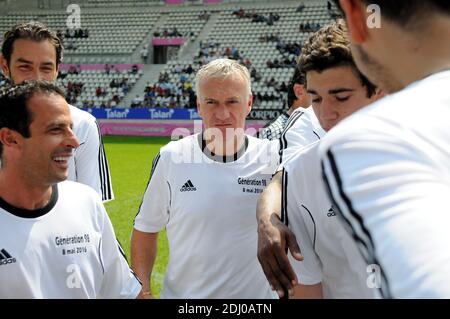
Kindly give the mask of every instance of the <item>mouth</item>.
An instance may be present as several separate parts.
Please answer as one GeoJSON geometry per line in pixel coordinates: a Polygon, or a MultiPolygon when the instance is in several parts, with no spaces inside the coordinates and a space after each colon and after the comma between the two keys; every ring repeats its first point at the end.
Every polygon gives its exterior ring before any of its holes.
{"type": "Polygon", "coordinates": [[[65,155],[63,156],[59,155],[61,156],[56,156],[51,159],[61,168],[65,168],[64,169],[68,167],[68,162],[72,155],[65,155]]]}

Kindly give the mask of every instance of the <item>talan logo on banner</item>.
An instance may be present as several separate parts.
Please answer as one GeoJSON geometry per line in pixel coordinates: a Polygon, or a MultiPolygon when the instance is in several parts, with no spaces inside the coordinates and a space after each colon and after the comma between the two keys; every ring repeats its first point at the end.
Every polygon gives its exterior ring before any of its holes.
{"type": "Polygon", "coordinates": [[[117,108],[111,109],[92,108],[88,109],[83,109],[91,114],[98,119],[119,119],[128,120],[133,119],[140,120],[195,120],[200,119],[197,109],[176,109],[160,108],[156,109],[138,108],[131,109],[117,108]]]}
{"type": "Polygon", "coordinates": [[[200,119],[200,117],[197,110],[195,109],[188,109],[189,115],[189,119],[191,120],[200,119]]]}
{"type": "Polygon", "coordinates": [[[165,120],[172,119],[175,112],[173,109],[165,110],[153,109],[149,109],[150,115],[150,119],[163,119],[165,120]]]}
{"type": "Polygon", "coordinates": [[[127,118],[130,111],[128,109],[120,110],[110,109],[106,109],[106,118],[109,119],[125,119],[127,118]]]}

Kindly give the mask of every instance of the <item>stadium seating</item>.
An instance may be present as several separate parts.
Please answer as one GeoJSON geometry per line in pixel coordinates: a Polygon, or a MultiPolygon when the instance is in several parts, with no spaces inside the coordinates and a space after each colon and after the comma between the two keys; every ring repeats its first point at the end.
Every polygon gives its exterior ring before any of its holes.
{"type": "Polygon", "coordinates": [[[198,18],[200,13],[198,10],[189,11],[173,12],[169,13],[168,19],[165,24],[158,28],[158,30],[161,34],[165,31],[171,32],[175,27],[180,34],[180,36],[184,38],[195,39],[199,34],[204,27],[205,21],[198,18]]]}
{"type": "Polygon", "coordinates": [[[13,25],[19,22],[34,20],[43,22],[51,28],[55,30],[59,30],[63,36],[64,43],[67,53],[72,53],[89,55],[110,54],[131,54],[142,41],[152,28],[159,17],[159,13],[149,12],[113,12],[103,13],[83,12],[81,23],[81,29],[88,29],[89,35],[87,38],[65,38],[67,13],[43,12],[31,12],[26,14],[18,13],[11,13],[6,16],[0,16],[0,31],[2,34],[13,25]]]}
{"type": "MultiPolygon", "coordinates": [[[[59,31],[64,39],[66,63],[80,64],[121,63],[141,63],[138,52],[144,41],[156,31],[163,33],[166,28],[169,33],[175,28],[188,43],[196,43],[201,39],[199,49],[190,56],[184,55],[182,59],[177,56],[168,61],[161,73],[168,73],[168,81],[171,93],[154,96],[158,100],[165,99],[165,103],[143,103],[147,106],[164,106],[170,96],[177,97],[178,107],[193,107],[192,93],[185,87],[184,80],[189,88],[193,85],[195,72],[201,64],[220,56],[226,56],[227,48],[234,48],[240,53],[236,58],[243,62],[249,63],[249,69],[258,79],[252,78],[252,90],[256,98],[255,109],[283,109],[286,96],[285,88],[294,72],[293,66],[299,51],[288,51],[284,49],[288,45],[298,48],[312,33],[299,30],[300,23],[315,27],[324,25],[331,21],[331,15],[324,0],[309,0],[302,10],[297,10],[299,2],[290,0],[278,2],[260,1],[224,1],[223,5],[209,6],[189,5],[189,0],[184,6],[172,6],[162,5],[164,1],[146,0],[135,1],[129,0],[88,0],[83,3],[81,29],[88,31],[88,37],[65,38],[67,13],[60,10],[47,10],[19,12],[13,12],[0,16],[0,32],[4,32],[19,21],[38,20],[59,31]],[[252,22],[252,17],[239,17],[232,12],[239,8],[247,14],[255,14],[267,18],[271,14],[279,16],[278,20],[267,23],[267,19],[260,22],[252,22]],[[205,29],[208,19],[200,18],[205,11],[215,16],[215,20],[205,29]],[[189,75],[179,71],[192,65],[194,72],[189,75]],[[278,67],[270,68],[267,63],[276,61],[282,62],[278,67]],[[275,85],[267,85],[273,77],[275,85]],[[267,36],[278,38],[267,41],[267,36]],[[191,96],[188,103],[187,95],[191,96]]],[[[123,98],[126,93],[111,89],[109,84],[116,74],[105,75],[100,71],[83,71],[78,74],[68,75],[59,82],[67,86],[67,82],[84,82],[83,91],[76,99],[76,105],[107,105],[116,94],[123,98]],[[105,95],[97,97],[95,92],[98,85],[105,89],[105,95]]],[[[141,77],[140,73],[129,77],[130,89],[141,77]]],[[[157,81],[146,86],[154,87],[159,85],[157,81]]]]}
{"type": "MultiPolygon", "coordinates": [[[[294,60],[298,57],[293,54],[279,52],[276,44],[302,43],[310,36],[312,32],[299,32],[300,23],[323,26],[332,20],[324,2],[309,3],[301,12],[297,12],[298,3],[275,5],[251,5],[241,6],[245,11],[262,15],[267,17],[271,13],[280,15],[280,19],[272,25],[259,22],[252,22],[252,18],[239,18],[233,14],[231,9],[221,11],[218,20],[207,38],[203,43],[204,47],[200,47],[199,52],[210,45],[218,44],[214,50],[220,53],[215,57],[223,57],[226,47],[238,49],[242,60],[249,59],[252,63],[250,69],[255,68],[262,78],[258,81],[253,80],[252,89],[255,96],[268,97],[267,99],[255,99],[254,109],[283,109],[286,96],[286,92],[280,91],[279,87],[283,82],[287,85],[292,77],[294,70],[293,66],[289,66],[277,68],[267,68],[267,61],[276,59],[280,61],[285,59],[294,60]],[[278,35],[282,42],[261,42],[259,37],[270,34],[278,35]],[[266,84],[273,77],[278,84],[275,88],[266,84]]],[[[169,61],[162,73],[168,72],[171,83],[179,83],[178,88],[182,87],[179,74],[173,71],[177,68],[182,70],[191,64],[197,70],[201,64],[202,60],[193,58],[186,61],[169,61]]],[[[190,81],[194,82],[194,74],[183,74],[190,81]]],[[[212,57],[208,57],[202,61],[207,63],[212,57]]],[[[159,83],[152,83],[153,86],[159,83]]]]}
{"type": "Polygon", "coordinates": [[[70,66],[77,73],[71,73],[70,69],[62,65],[60,75],[58,80],[58,84],[62,85],[69,91],[70,83],[82,83],[82,89],[73,95],[68,92],[68,96],[69,102],[78,107],[111,107],[118,106],[126,93],[130,91],[134,85],[139,79],[143,72],[142,67],[133,74],[131,65],[118,72],[115,66],[110,66],[108,73],[103,65],[93,68],[88,65],[70,66]],[[102,94],[96,94],[96,90],[99,86],[102,90],[102,94]],[[112,80],[116,81],[116,85],[111,85],[112,80]],[[76,71],[78,67],[80,70],[76,71]]]}

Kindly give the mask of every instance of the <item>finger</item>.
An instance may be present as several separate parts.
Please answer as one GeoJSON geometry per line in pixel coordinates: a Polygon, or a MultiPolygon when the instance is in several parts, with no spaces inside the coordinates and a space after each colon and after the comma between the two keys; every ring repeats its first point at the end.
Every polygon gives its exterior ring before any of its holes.
{"type": "MultiPolygon", "coordinates": [[[[273,290],[276,292],[280,299],[285,299],[286,293],[285,293],[286,291],[282,286],[280,281],[276,280],[271,285],[273,290]]],[[[275,270],[271,269],[271,272],[274,273],[274,271],[275,270]]],[[[274,278],[276,278],[275,275],[274,278]]],[[[269,266],[270,268],[270,265],[269,266]]]]}
{"type": "MultiPolygon", "coordinates": [[[[271,286],[272,290],[277,291],[281,289],[281,284],[278,280],[274,273],[270,264],[268,261],[269,257],[264,257],[258,256],[259,261],[262,267],[264,273],[268,281],[271,286]]],[[[274,258],[273,255],[271,258],[275,259],[274,258]]]]}
{"type": "Polygon", "coordinates": [[[276,255],[278,266],[278,268],[283,275],[279,280],[282,281],[283,287],[287,289],[288,291],[291,296],[294,292],[294,287],[298,282],[297,275],[294,270],[288,257],[286,254],[276,255]],[[286,282],[290,282],[287,285],[286,282]],[[282,279],[287,278],[284,280],[282,279]]]}
{"type": "MultiPolygon", "coordinates": [[[[277,248],[279,249],[274,251],[274,258],[271,259],[270,266],[272,270],[273,275],[276,277],[278,285],[277,287],[276,287],[278,291],[281,287],[281,290],[291,291],[293,288],[292,279],[296,278],[294,272],[292,271],[294,278],[290,278],[286,275],[286,271],[283,270],[285,266],[280,266],[280,257],[278,257],[280,253],[276,252],[281,251],[281,256],[284,256],[286,259],[286,256],[281,248],[277,248]]],[[[290,266],[289,261],[288,262],[288,266],[290,266]]]]}
{"type": "Polygon", "coordinates": [[[272,269],[285,290],[288,291],[289,295],[294,295],[294,287],[297,283],[297,277],[294,271],[286,254],[282,253],[275,253],[275,257],[277,261],[276,269],[273,265],[272,269]]]}
{"type": "Polygon", "coordinates": [[[284,276],[279,267],[277,259],[273,253],[273,251],[282,251],[282,248],[278,245],[274,245],[270,251],[267,251],[267,253],[257,257],[260,259],[260,263],[263,264],[263,270],[270,284],[280,297],[281,298],[285,293],[284,291],[289,291],[289,279],[284,276]]]}
{"type": "Polygon", "coordinates": [[[292,232],[288,232],[286,235],[286,245],[291,253],[292,256],[299,261],[303,261],[304,258],[303,257],[301,253],[301,250],[298,244],[295,236],[292,232]]]}

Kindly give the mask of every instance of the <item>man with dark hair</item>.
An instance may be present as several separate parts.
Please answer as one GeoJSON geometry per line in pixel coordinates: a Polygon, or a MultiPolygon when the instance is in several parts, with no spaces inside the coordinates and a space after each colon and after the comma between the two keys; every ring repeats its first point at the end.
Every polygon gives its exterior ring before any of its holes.
{"type": "MultiPolygon", "coordinates": [[[[294,147],[289,158],[284,160],[276,175],[260,197],[257,210],[259,242],[258,247],[258,257],[269,281],[280,295],[284,295],[283,287],[295,298],[371,298],[375,295],[366,285],[366,265],[353,241],[338,222],[321,180],[320,159],[318,155],[319,141],[306,146],[294,147]],[[301,262],[292,259],[290,265],[284,249],[285,245],[289,248],[293,256],[301,262]]],[[[351,55],[349,39],[346,30],[345,23],[341,20],[323,28],[311,36],[304,46],[299,61],[299,67],[306,73],[307,91],[312,99],[312,107],[323,129],[327,131],[349,115],[379,98],[382,94],[357,69],[351,55]]]]}
{"type": "Polygon", "coordinates": [[[387,97],[362,110],[332,130],[320,147],[324,177],[337,212],[357,243],[367,263],[377,267],[377,274],[382,297],[405,298],[450,298],[450,252],[447,245],[450,240],[450,215],[448,211],[448,199],[450,195],[450,132],[449,128],[450,106],[450,2],[446,0],[421,1],[417,0],[376,1],[368,0],[340,0],[339,4],[346,18],[356,63],[361,71],[373,82],[391,94],[387,97]],[[367,23],[367,12],[376,8],[368,5],[378,5],[379,20],[381,24],[378,28],[367,23]]]}
{"type": "Polygon", "coordinates": [[[51,82],[43,81],[26,82],[17,86],[3,88],[0,97],[0,156],[1,160],[0,177],[0,298],[135,298],[140,294],[141,285],[130,269],[115,236],[112,225],[100,199],[91,187],[73,182],[63,182],[68,176],[69,159],[80,144],[73,131],[69,108],[62,91],[51,82]]]}
{"type": "Polygon", "coordinates": [[[290,116],[295,109],[301,108],[305,109],[310,106],[310,101],[307,95],[305,87],[305,77],[298,67],[296,67],[292,79],[288,86],[287,99],[287,104],[289,110],[285,111],[276,118],[271,121],[265,125],[263,129],[259,135],[259,138],[272,140],[280,138],[282,133],[285,128],[290,116]]]}
{"type": "MultiPolygon", "coordinates": [[[[44,80],[55,81],[58,74],[58,69],[63,57],[63,47],[61,41],[54,32],[38,22],[30,22],[17,25],[5,33],[2,48],[2,56],[0,62],[3,73],[14,84],[29,80],[44,80]]],[[[94,188],[104,201],[114,199],[107,160],[96,120],[92,115],[73,106],[69,106],[74,125],[74,131],[80,142],[80,146],[70,160],[69,165],[69,180],[80,182],[94,188]]]]}
{"type": "MultiPolygon", "coordinates": [[[[308,40],[311,42],[304,44],[308,47],[301,52],[307,52],[307,54],[302,54],[304,61],[300,61],[303,73],[307,73],[313,71],[321,72],[326,69],[341,66],[350,66],[361,83],[367,89],[367,98],[371,98],[375,92],[375,87],[357,68],[353,59],[348,39],[345,33],[343,23],[333,24],[323,29],[319,34],[327,34],[330,38],[325,37],[317,39],[313,36],[308,40]]],[[[315,111],[311,108],[295,110],[291,115],[285,129],[282,133],[280,139],[280,163],[289,158],[298,147],[304,147],[319,140],[325,135],[325,131],[329,130],[330,126],[335,124],[338,119],[342,118],[344,109],[337,108],[322,108],[315,111]]]]}

